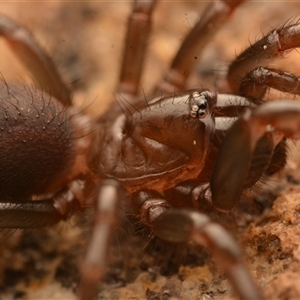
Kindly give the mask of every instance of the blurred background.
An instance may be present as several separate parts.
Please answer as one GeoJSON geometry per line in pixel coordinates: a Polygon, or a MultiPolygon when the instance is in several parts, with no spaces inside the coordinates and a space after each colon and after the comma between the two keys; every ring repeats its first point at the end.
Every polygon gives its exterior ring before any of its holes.
{"type": "MultiPolygon", "coordinates": [[[[66,83],[73,91],[74,104],[83,108],[93,118],[104,112],[113,97],[118,78],[128,14],[131,10],[132,2],[128,1],[98,2],[51,1],[23,2],[7,1],[0,3],[0,13],[10,17],[30,30],[45,50],[50,55],[66,83]]],[[[78,254],[70,254],[77,246],[78,238],[82,233],[76,221],[66,224],[46,232],[24,234],[30,242],[26,243],[22,232],[14,233],[15,239],[2,238],[6,243],[1,262],[2,268],[0,279],[2,279],[0,299],[43,299],[75,299],[74,292],[78,277],[76,273],[78,254]],[[32,258],[33,279],[28,283],[27,269],[32,258]],[[71,270],[75,274],[73,279],[69,279],[71,270]],[[63,272],[62,268],[69,268],[68,274],[63,272]],[[39,257],[38,251],[47,253],[39,257]],[[72,258],[67,260],[68,254],[72,258]]],[[[187,267],[183,265],[179,271],[164,277],[154,256],[148,259],[141,249],[143,244],[138,242],[136,248],[128,250],[132,255],[136,250],[136,258],[128,259],[125,254],[118,254],[109,272],[123,274],[119,269],[124,267],[124,259],[130,261],[136,267],[126,266],[127,273],[136,272],[132,275],[115,275],[118,280],[111,280],[102,287],[100,297],[104,299],[177,299],[203,297],[199,299],[227,299],[233,296],[226,278],[217,271],[213,263],[209,262],[205,265],[201,259],[198,267],[196,260],[187,267]]],[[[281,1],[248,1],[239,8],[198,57],[194,72],[189,82],[189,87],[210,87],[215,83],[216,77],[224,76],[228,65],[241,51],[272,29],[298,20],[300,13],[300,3],[281,1]]],[[[160,1],[154,14],[153,29],[149,42],[147,55],[141,87],[147,95],[155,83],[163,76],[185,35],[193,26],[209,1],[160,1]]],[[[254,266],[252,271],[264,288],[268,300],[270,295],[282,299],[287,295],[286,279],[282,279],[282,287],[277,279],[296,262],[290,257],[295,257],[295,253],[281,250],[287,255],[280,260],[279,267],[271,268],[270,263],[259,274],[258,267],[254,266]]],[[[7,47],[5,41],[0,40],[0,71],[7,82],[14,81],[32,83],[30,74],[11,53],[7,47]]],[[[299,75],[299,53],[293,50],[290,54],[274,64],[299,75]]],[[[288,289],[295,291],[295,272],[289,271],[281,278],[290,278],[288,289]]],[[[298,159],[294,158],[288,165],[290,174],[297,178],[298,159]]],[[[240,239],[245,247],[252,243],[249,229],[240,239]]],[[[269,250],[263,253],[268,256],[260,258],[266,262],[271,255],[269,250]]],[[[254,249],[260,248],[251,246],[247,253],[255,256],[254,249]]],[[[274,234],[265,234],[273,241],[277,241],[274,234]]],[[[270,251],[277,252],[276,243],[270,251]]],[[[272,265],[277,263],[277,259],[273,259],[272,265]]]]}

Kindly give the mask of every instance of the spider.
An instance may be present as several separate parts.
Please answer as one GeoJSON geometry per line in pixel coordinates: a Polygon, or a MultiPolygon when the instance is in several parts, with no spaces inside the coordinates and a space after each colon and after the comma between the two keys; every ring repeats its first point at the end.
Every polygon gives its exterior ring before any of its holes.
{"type": "MultiPolygon", "coordinates": [[[[199,98],[200,102],[200,104],[195,101],[196,106],[197,106],[202,109],[204,109],[204,115],[205,113],[205,108],[206,104],[205,100],[203,103],[203,97],[204,99],[204,100],[209,96],[213,98],[213,95],[209,93],[204,94],[200,92],[196,91],[190,94],[189,93],[189,97],[194,98],[199,98]],[[204,104],[204,108],[202,107],[204,104]]],[[[202,115],[198,112],[199,111],[194,112],[193,108],[191,112],[192,115],[195,114],[198,116],[202,115]]],[[[10,196],[16,197],[16,195],[19,196],[18,191],[12,191],[16,194],[11,194],[10,196]]],[[[241,98],[238,98],[238,100],[237,104],[241,106],[241,98]]],[[[36,218],[35,220],[36,217],[34,217],[34,219],[35,227],[38,222],[36,218]]],[[[244,293],[240,291],[240,295],[241,297],[245,296],[245,295],[241,293],[244,293]]],[[[138,105],[136,104],[135,103],[135,108],[140,109],[138,105]]],[[[172,101],[175,101],[174,95],[172,95],[172,101]]],[[[163,104],[163,100],[161,100],[157,103],[163,104]]],[[[148,187],[152,188],[151,182],[150,182],[148,187]]],[[[157,189],[163,189],[166,187],[161,187],[157,189]]],[[[44,99],[46,99],[46,94],[44,94],[44,99]]],[[[125,99],[127,99],[130,97],[128,96],[127,95],[125,99]]],[[[87,293],[85,290],[84,295],[87,295],[87,293]]],[[[148,104],[151,105],[151,103],[149,100],[148,104]]],[[[24,203],[22,203],[23,208],[24,207],[24,203]]],[[[124,111],[124,114],[126,114],[126,111],[124,111]]],[[[71,187],[74,189],[77,187],[71,187]]],[[[135,191],[133,187],[132,191],[135,191]]],[[[21,191],[25,193],[23,189],[21,191]]],[[[128,109],[128,107],[124,107],[127,109],[128,109]]],[[[161,224],[162,227],[164,224],[161,224]]],[[[266,105],[263,107],[267,107],[266,105]]],[[[8,191],[5,193],[9,193],[8,191]]],[[[114,117],[113,113],[112,116],[114,117]]],[[[145,185],[148,184],[147,182],[145,185]]],[[[258,112],[260,111],[258,110],[257,110],[258,112]]],[[[84,131],[83,135],[85,133],[84,131]]],[[[153,183],[154,185],[156,184],[154,183],[153,183]]],[[[164,223],[166,221],[162,222],[164,223]]],[[[235,100],[230,100],[233,101],[235,100]]],[[[190,116],[193,117],[195,116],[190,116]]],[[[89,136],[91,135],[86,135],[89,136]]],[[[52,218],[51,221],[52,223],[52,218]]]]}

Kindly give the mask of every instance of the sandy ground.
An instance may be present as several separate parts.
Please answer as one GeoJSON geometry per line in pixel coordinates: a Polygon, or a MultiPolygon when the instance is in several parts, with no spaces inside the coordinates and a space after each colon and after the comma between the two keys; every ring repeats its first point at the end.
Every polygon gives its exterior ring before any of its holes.
{"type": "MultiPolygon", "coordinates": [[[[130,10],[130,2],[18,2],[8,1],[0,4],[0,11],[29,28],[37,39],[51,56],[66,82],[74,92],[74,103],[80,107],[86,107],[86,113],[94,117],[104,112],[113,95],[117,80],[127,16],[130,10]]],[[[226,278],[208,257],[207,253],[193,248],[176,254],[167,247],[165,251],[159,245],[153,251],[142,251],[148,240],[124,234],[116,238],[117,246],[112,246],[110,251],[108,273],[106,280],[100,287],[99,299],[236,299],[226,278]]],[[[0,261],[0,299],[76,299],[75,293],[78,282],[77,265],[84,250],[85,238],[88,234],[86,223],[91,214],[76,216],[67,222],[50,229],[21,232],[3,232],[0,261]]],[[[253,220],[249,225],[240,227],[235,234],[245,252],[246,261],[255,279],[261,287],[266,299],[300,299],[300,275],[299,271],[300,257],[300,218],[299,189],[300,175],[298,169],[300,164],[298,146],[293,144],[286,170],[275,185],[277,193],[281,195],[274,203],[272,208],[253,220]]],[[[190,83],[190,87],[208,84],[210,77],[215,78],[215,73],[225,74],[228,63],[242,50],[264,33],[300,15],[300,4],[296,2],[271,1],[261,2],[250,1],[240,8],[202,53],[190,83]]],[[[145,62],[145,71],[141,85],[145,93],[149,92],[155,82],[159,80],[186,33],[191,27],[204,7],[202,3],[162,1],[155,12],[153,32],[149,42],[149,54],[145,62]]],[[[5,42],[0,43],[0,70],[7,81],[31,81],[28,71],[24,69],[5,47],[5,42]]],[[[278,63],[299,75],[299,54],[295,50],[278,63]]]]}

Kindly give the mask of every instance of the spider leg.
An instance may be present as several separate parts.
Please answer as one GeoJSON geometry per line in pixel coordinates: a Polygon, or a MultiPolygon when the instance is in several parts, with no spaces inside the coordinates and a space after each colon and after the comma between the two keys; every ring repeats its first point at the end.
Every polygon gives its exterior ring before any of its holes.
{"type": "Polygon", "coordinates": [[[192,241],[197,244],[206,246],[218,264],[226,273],[237,293],[240,299],[254,299],[258,300],[263,298],[258,288],[254,282],[243,260],[243,255],[239,247],[230,234],[219,224],[211,222],[207,216],[203,214],[186,210],[178,210],[172,209],[160,215],[153,223],[152,229],[156,235],[165,240],[180,242],[192,241]]]}
{"type": "Polygon", "coordinates": [[[101,184],[97,193],[96,194],[94,218],[94,224],[91,236],[88,243],[86,253],[81,266],[81,284],[79,292],[79,296],[81,300],[88,299],[94,299],[97,294],[97,289],[100,281],[105,274],[107,256],[107,252],[111,236],[115,229],[119,221],[122,217],[122,205],[124,201],[123,192],[118,182],[111,180],[104,180],[101,184]]]}
{"type": "Polygon", "coordinates": [[[152,13],[156,4],[157,0],[147,1],[136,0],[131,14],[128,21],[127,32],[125,43],[125,47],[123,51],[123,60],[119,80],[118,94],[120,94],[127,99],[131,99],[137,96],[138,92],[143,63],[146,50],[147,42],[151,26],[151,21],[152,13]]]}
{"type": "Polygon", "coordinates": [[[68,106],[71,105],[71,93],[61,78],[53,64],[50,58],[35,40],[30,32],[10,19],[0,14],[0,35],[3,36],[13,52],[28,69],[32,74],[36,84],[43,90],[47,91],[51,95],[60,100],[63,104],[68,106]]]}
{"type": "Polygon", "coordinates": [[[257,99],[261,99],[265,95],[267,90],[270,88],[276,89],[283,92],[300,95],[300,78],[288,72],[284,72],[278,69],[262,67],[258,67],[247,74],[242,81],[240,87],[240,94],[245,96],[252,97],[257,99]]]}
{"type": "MultiPolygon", "coordinates": [[[[173,61],[170,69],[162,82],[156,86],[152,94],[159,94],[164,93],[168,94],[184,90],[186,82],[195,63],[195,59],[206,45],[213,37],[214,35],[238,6],[246,0],[241,0],[234,2],[226,0],[215,0],[208,5],[201,18],[185,39],[173,61]]],[[[157,0],[147,1],[136,0],[134,4],[133,10],[129,18],[123,60],[119,80],[118,94],[127,99],[131,99],[138,94],[139,86],[146,46],[151,26],[151,18],[157,0]]]]}
{"type": "Polygon", "coordinates": [[[213,37],[220,27],[224,24],[235,9],[246,0],[233,1],[225,0],[220,1],[216,0],[209,4],[199,20],[184,40],[173,61],[169,70],[165,76],[162,82],[160,82],[154,90],[154,94],[171,94],[177,91],[183,91],[187,80],[195,63],[195,58],[198,57],[202,50],[213,37]]]}
{"type": "Polygon", "coordinates": [[[176,209],[170,208],[169,203],[155,192],[151,191],[140,191],[134,196],[133,200],[136,208],[140,207],[140,218],[142,222],[149,226],[155,235],[164,240],[172,242],[183,242],[192,241],[197,244],[206,246],[212,254],[212,256],[217,262],[220,267],[224,270],[231,281],[238,294],[241,299],[262,299],[261,294],[251,277],[247,268],[244,263],[242,252],[237,244],[231,236],[221,225],[211,222],[209,217],[203,214],[184,209],[176,209]]]}
{"type": "MultiPolygon", "coordinates": [[[[73,209],[78,210],[81,206],[84,199],[82,192],[81,186],[77,181],[73,181],[68,188],[56,194],[51,198],[42,200],[31,201],[13,202],[8,201],[0,203],[0,228],[39,228],[53,225],[61,220],[65,220],[69,216],[73,209]]],[[[121,198],[119,195],[114,194],[115,190],[115,186],[108,180],[102,184],[102,189],[99,193],[98,209],[95,217],[97,225],[94,229],[94,234],[91,239],[90,245],[82,271],[83,276],[82,291],[82,299],[93,299],[87,295],[95,295],[98,283],[101,276],[94,281],[90,280],[96,276],[103,273],[106,255],[105,251],[107,247],[112,224],[114,222],[116,207],[119,203],[116,201],[121,198]],[[100,237],[101,243],[98,244],[100,237]],[[111,192],[110,187],[114,190],[111,192]]]]}
{"type": "Polygon", "coordinates": [[[0,228],[37,228],[51,226],[59,222],[68,218],[73,210],[77,210],[81,208],[82,199],[81,184],[74,180],[69,186],[69,187],[53,195],[52,197],[41,200],[30,200],[24,201],[23,199],[19,202],[14,198],[14,202],[6,200],[0,202],[0,228]]]}
{"type": "Polygon", "coordinates": [[[55,207],[54,202],[50,199],[44,199],[46,200],[32,201],[24,201],[20,203],[4,202],[1,201],[0,206],[0,228],[38,228],[46,226],[51,226],[57,223],[63,219],[60,213],[55,207]]]}
{"type": "MultiPolygon", "coordinates": [[[[284,137],[296,139],[300,138],[300,104],[292,101],[274,101],[265,103],[251,111],[246,112],[243,117],[237,120],[228,131],[228,134],[221,149],[215,165],[210,183],[212,204],[215,209],[225,212],[230,211],[238,202],[243,189],[248,184],[249,172],[251,169],[251,161],[262,137],[271,133],[274,147],[282,147],[281,141],[284,137]],[[234,143],[235,147],[231,147],[234,143]]],[[[262,172],[265,168],[267,174],[274,171],[272,167],[268,168],[270,157],[263,164],[262,172]]],[[[282,161],[279,168],[283,166],[285,161],[284,148],[279,151],[282,161]]]]}
{"type": "Polygon", "coordinates": [[[288,51],[300,46],[300,24],[293,24],[288,26],[273,30],[263,38],[255,43],[250,47],[240,54],[236,59],[230,66],[228,72],[227,79],[230,86],[232,92],[238,93],[240,89],[242,81],[246,74],[258,67],[263,66],[275,58],[279,58],[284,56],[288,51]]]}

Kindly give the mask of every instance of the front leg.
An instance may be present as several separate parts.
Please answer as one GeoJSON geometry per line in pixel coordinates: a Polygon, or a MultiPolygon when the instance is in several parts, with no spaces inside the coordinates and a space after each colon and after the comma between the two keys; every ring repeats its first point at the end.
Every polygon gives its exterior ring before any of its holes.
{"type": "Polygon", "coordinates": [[[155,192],[149,190],[137,192],[133,197],[133,205],[140,208],[139,212],[141,221],[145,224],[150,227],[154,234],[165,241],[176,242],[186,242],[191,241],[199,245],[203,245],[207,247],[218,264],[225,272],[235,289],[241,299],[262,299],[262,295],[251,277],[247,268],[244,263],[242,253],[238,245],[227,231],[220,225],[210,221],[209,217],[201,213],[184,209],[175,209],[171,208],[166,200],[161,197],[155,192]]]}
{"type": "Polygon", "coordinates": [[[273,30],[263,38],[259,40],[244,51],[232,62],[229,68],[227,79],[231,89],[231,92],[236,93],[240,90],[243,79],[250,71],[260,67],[268,65],[274,59],[283,57],[288,51],[299,47],[300,43],[300,24],[296,23],[277,29],[273,30]]]}
{"type": "Polygon", "coordinates": [[[284,148],[282,145],[284,137],[295,139],[299,139],[300,135],[300,104],[293,101],[274,101],[263,104],[252,111],[246,112],[242,118],[235,122],[229,130],[219,154],[212,174],[211,183],[210,181],[212,203],[213,207],[220,211],[227,212],[231,211],[237,204],[243,191],[251,177],[252,162],[261,140],[265,136],[271,135],[270,142],[273,150],[268,157],[262,158],[261,170],[261,174],[270,175],[279,171],[285,164],[286,157],[284,148]],[[277,157],[279,161],[274,161],[273,157],[277,157]],[[277,162],[279,167],[274,169],[277,162]]]}
{"type": "Polygon", "coordinates": [[[97,298],[97,290],[99,283],[104,276],[107,260],[107,253],[111,237],[120,220],[124,217],[122,209],[125,205],[124,201],[125,199],[123,190],[118,182],[114,180],[104,180],[95,193],[95,205],[94,222],[91,235],[81,267],[81,284],[79,292],[79,296],[81,300],[89,300],[97,298]]]}

